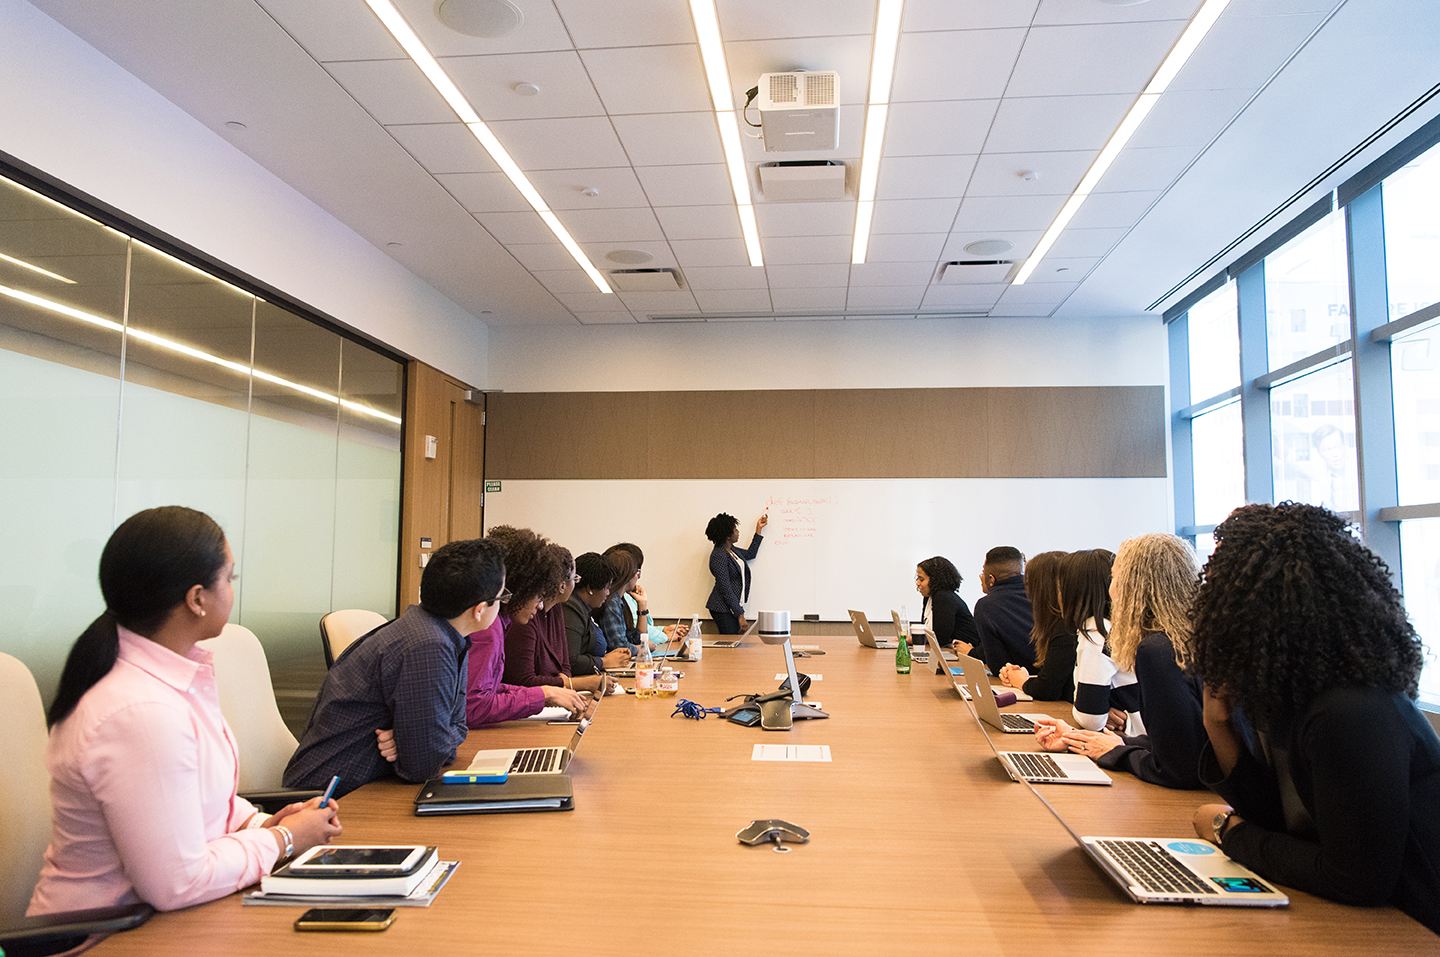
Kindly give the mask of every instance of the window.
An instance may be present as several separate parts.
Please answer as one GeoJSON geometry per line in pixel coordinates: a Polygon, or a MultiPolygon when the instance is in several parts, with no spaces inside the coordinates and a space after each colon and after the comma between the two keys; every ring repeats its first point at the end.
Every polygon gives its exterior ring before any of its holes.
{"type": "Polygon", "coordinates": [[[1433,325],[1391,341],[1391,354],[1399,503],[1405,505],[1440,502],[1440,328],[1433,325]]]}
{"type": "Polygon", "coordinates": [[[1277,369],[1351,338],[1344,210],[1336,210],[1266,257],[1264,265],[1269,369],[1277,369]]]}
{"type": "Polygon", "coordinates": [[[1245,502],[1242,417],[1240,404],[1238,400],[1195,417],[1191,423],[1195,486],[1195,502],[1194,521],[1196,525],[1218,524],[1232,510],[1245,502]]]}
{"type": "Polygon", "coordinates": [[[1355,439],[1354,393],[1351,362],[1344,360],[1293,380],[1270,391],[1275,501],[1295,500],[1324,506],[1340,513],[1359,509],[1355,439]]]}
{"type": "Polygon", "coordinates": [[[1399,318],[1419,310],[1440,300],[1440,270],[1435,269],[1440,257],[1440,145],[1386,178],[1382,187],[1386,266],[1390,319],[1399,318]]]}
{"type": "Polygon", "coordinates": [[[1437,664],[1437,653],[1440,649],[1440,519],[1423,519],[1401,522],[1402,577],[1406,610],[1424,645],[1425,660],[1420,685],[1421,702],[1440,707],[1440,668],[1437,664]]]}
{"type": "Polygon", "coordinates": [[[1195,403],[1240,385],[1239,348],[1236,289],[1234,281],[1228,283],[1191,307],[1188,312],[1190,384],[1190,402],[1195,403]]]}

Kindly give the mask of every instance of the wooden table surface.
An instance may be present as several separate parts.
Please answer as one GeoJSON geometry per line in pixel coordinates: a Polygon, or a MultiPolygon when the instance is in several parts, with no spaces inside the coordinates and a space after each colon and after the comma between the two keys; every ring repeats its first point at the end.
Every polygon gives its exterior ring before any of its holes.
{"type": "MultiPolygon", "coordinates": [[[[414,818],[415,784],[377,781],[342,800],[344,843],[436,843],[443,859],[463,862],[430,908],[398,908],[396,924],[382,934],[295,933],[298,908],[241,906],[240,895],[166,915],[102,943],[99,953],[156,955],[422,953],[441,943],[462,953],[767,954],[781,948],[825,955],[964,952],[1014,954],[1165,954],[1224,955],[1440,953],[1440,939],[1393,908],[1356,909],[1291,892],[1292,905],[1279,910],[1134,905],[1100,874],[1034,796],[1006,776],[949,680],[918,664],[909,677],[894,674],[893,653],[863,648],[852,637],[803,638],[828,654],[796,662],[801,672],[822,674],[809,693],[832,715],[777,734],[720,720],[671,718],[674,699],[607,698],[575,761],[574,812],[414,818]],[[813,839],[787,854],[739,844],[733,835],[752,820],[775,817],[807,827],[813,839]],[[829,744],[832,763],[754,762],[755,743],[829,744]]],[[[1189,836],[1191,813],[1209,792],[1170,791],[1115,773],[1113,787],[1041,786],[1047,796],[1081,834],[1189,836]]],[[[682,663],[681,696],[715,707],[731,694],[770,691],[783,664],[779,649],[753,643],[738,649],[706,649],[704,661],[682,663]]],[[[571,728],[518,721],[471,734],[460,754],[460,767],[481,747],[564,744],[571,728]]],[[[1008,735],[1004,748],[1033,751],[1032,736],[1008,735]]],[[[1065,714],[1067,707],[1036,702],[1010,709],[1065,714]]]]}

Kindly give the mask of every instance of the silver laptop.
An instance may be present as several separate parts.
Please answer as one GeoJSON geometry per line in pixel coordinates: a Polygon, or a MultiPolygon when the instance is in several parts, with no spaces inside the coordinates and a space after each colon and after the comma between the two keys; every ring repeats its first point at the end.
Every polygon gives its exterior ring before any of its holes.
{"type": "Polygon", "coordinates": [[[544,775],[563,776],[568,775],[569,766],[586,732],[593,722],[605,695],[595,695],[586,714],[578,723],[569,743],[564,747],[522,748],[483,750],[478,752],[467,767],[469,771],[488,770],[507,770],[510,777],[529,775],[544,775]]]}
{"type": "Polygon", "coordinates": [[[755,630],[758,623],[758,617],[757,620],[751,622],[747,630],[737,638],[722,638],[703,642],[703,647],[728,648],[740,647],[744,638],[749,637],[755,630]]]}
{"type": "MultiPolygon", "coordinates": [[[[957,657],[962,674],[956,684],[963,684],[970,692],[969,699],[973,702],[979,718],[1004,733],[1033,733],[1036,719],[1049,718],[1046,714],[1001,713],[993,689],[985,673],[985,666],[977,659],[962,654],[957,657]]],[[[950,669],[953,677],[954,669],[950,669]]]]}
{"type": "Polygon", "coordinates": [[[882,649],[894,649],[898,647],[898,641],[891,639],[879,639],[874,635],[864,612],[851,609],[848,613],[850,617],[860,644],[866,647],[882,649]]]}
{"type": "Polygon", "coordinates": [[[1220,906],[1276,907],[1289,905],[1289,897],[1246,868],[1230,859],[1211,843],[1194,838],[1087,837],[1079,835],[1034,787],[1032,792],[1060,823],[1089,858],[1136,903],[1181,903],[1220,906]]]}
{"type": "Polygon", "coordinates": [[[963,680],[963,669],[950,666],[941,655],[943,649],[938,645],[938,641],[933,634],[927,631],[926,636],[926,641],[930,651],[930,661],[935,664],[935,674],[948,676],[956,690],[964,700],[971,701],[971,692],[963,680]]]}

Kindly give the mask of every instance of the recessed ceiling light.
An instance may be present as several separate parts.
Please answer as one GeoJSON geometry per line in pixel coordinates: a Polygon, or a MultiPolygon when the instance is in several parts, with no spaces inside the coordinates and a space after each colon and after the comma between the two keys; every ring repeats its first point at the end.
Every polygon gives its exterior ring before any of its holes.
{"type": "Polygon", "coordinates": [[[1000,255],[1011,251],[1014,247],[1013,242],[997,239],[975,241],[962,247],[965,252],[975,255],[1000,255]]]}
{"type": "Polygon", "coordinates": [[[436,6],[435,12],[439,21],[454,31],[470,36],[489,39],[501,38],[513,33],[523,24],[524,13],[513,3],[508,0],[441,0],[436,6]]]}
{"type": "Polygon", "coordinates": [[[1040,178],[1040,174],[1033,170],[1023,170],[1016,173],[1018,177],[1027,182],[1034,182],[1040,178]]]}
{"type": "Polygon", "coordinates": [[[246,130],[247,128],[246,124],[240,121],[232,120],[225,123],[225,127],[236,130],[246,130]]]}
{"type": "Polygon", "coordinates": [[[594,198],[600,196],[600,191],[597,187],[590,186],[579,188],[580,193],[588,198],[594,198]]]}
{"type": "Polygon", "coordinates": [[[517,95],[529,97],[537,95],[540,91],[540,87],[534,83],[522,81],[513,84],[511,88],[517,95]]]}
{"type": "Polygon", "coordinates": [[[640,250],[620,249],[606,254],[607,259],[616,263],[628,265],[638,265],[652,261],[655,257],[651,254],[640,250]]]}
{"type": "Polygon", "coordinates": [[[894,71],[903,11],[903,0],[880,0],[877,8],[859,177],[856,190],[857,206],[852,245],[852,264],[863,264],[866,260],[878,178],[878,167],[882,150],[888,109],[888,100],[894,71]]]}
{"type": "Polygon", "coordinates": [[[393,248],[402,247],[404,243],[393,241],[387,243],[387,246],[393,248]]]}

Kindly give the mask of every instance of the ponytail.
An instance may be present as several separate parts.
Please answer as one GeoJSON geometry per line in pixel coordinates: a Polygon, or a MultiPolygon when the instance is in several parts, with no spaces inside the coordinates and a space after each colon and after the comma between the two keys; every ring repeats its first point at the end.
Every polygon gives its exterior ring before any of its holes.
{"type": "Polygon", "coordinates": [[[70,715],[83,695],[112,669],[118,657],[118,636],[116,620],[108,610],[91,623],[75,642],[67,658],[60,680],[56,697],[47,715],[47,725],[53,727],[70,715]]]}

